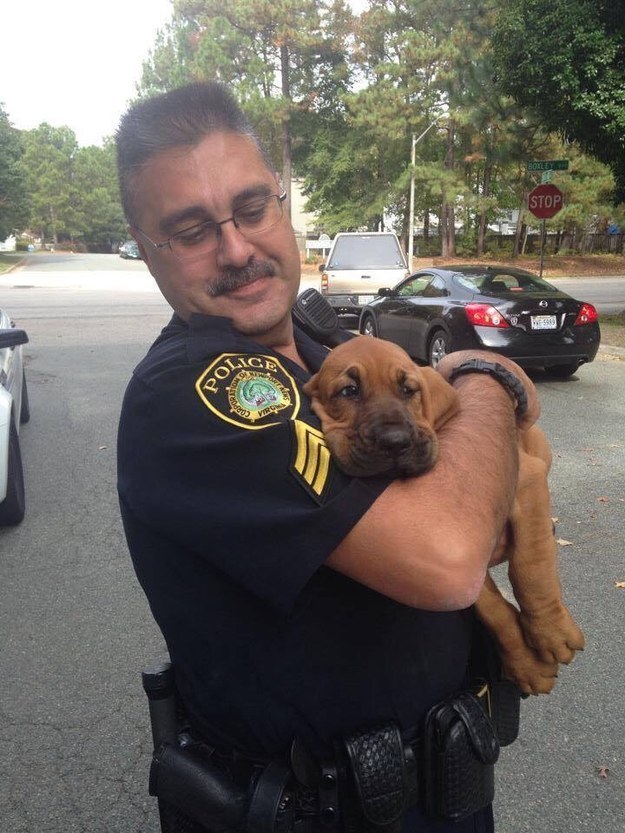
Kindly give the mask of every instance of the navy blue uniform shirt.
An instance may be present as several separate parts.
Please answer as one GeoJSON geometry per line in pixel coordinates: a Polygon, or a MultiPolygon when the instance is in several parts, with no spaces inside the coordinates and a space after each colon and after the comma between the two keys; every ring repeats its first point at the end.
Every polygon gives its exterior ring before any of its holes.
{"type": "MultiPolygon", "coordinates": [[[[213,742],[261,755],[284,754],[297,734],[314,755],[329,754],[332,738],[378,720],[395,719],[404,729],[417,725],[428,707],[463,685],[470,646],[471,614],[421,611],[402,605],[324,566],[327,557],[388,485],[386,478],[354,479],[342,474],[331,461],[316,418],[301,388],[311,375],[290,360],[232,330],[228,319],[194,314],[188,325],[175,315],[135,371],[125,394],[118,436],[118,485],[123,521],[133,563],[176,668],[178,685],[194,719],[213,742]]],[[[297,329],[296,342],[301,356],[314,372],[327,352],[297,329]]]]}

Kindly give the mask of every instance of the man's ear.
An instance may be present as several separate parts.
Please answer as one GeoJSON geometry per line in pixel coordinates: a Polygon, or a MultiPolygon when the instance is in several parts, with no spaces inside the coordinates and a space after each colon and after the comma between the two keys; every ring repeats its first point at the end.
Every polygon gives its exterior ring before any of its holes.
{"type": "Polygon", "coordinates": [[[452,385],[445,380],[437,371],[429,367],[419,368],[423,375],[422,400],[426,418],[436,431],[459,411],[459,402],[457,394],[452,385]]]}

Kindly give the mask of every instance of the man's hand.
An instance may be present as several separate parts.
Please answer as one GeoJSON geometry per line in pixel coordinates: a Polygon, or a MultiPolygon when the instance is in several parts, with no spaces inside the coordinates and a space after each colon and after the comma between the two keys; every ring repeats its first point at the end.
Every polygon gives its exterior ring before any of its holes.
{"type": "Polygon", "coordinates": [[[535,387],[533,383],[521,367],[513,361],[495,352],[479,350],[466,350],[448,353],[439,363],[435,369],[448,381],[452,370],[470,359],[482,359],[486,361],[499,363],[515,375],[524,386],[528,400],[527,412],[518,419],[518,427],[522,429],[528,428],[539,419],[540,411],[540,405],[535,387]]]}

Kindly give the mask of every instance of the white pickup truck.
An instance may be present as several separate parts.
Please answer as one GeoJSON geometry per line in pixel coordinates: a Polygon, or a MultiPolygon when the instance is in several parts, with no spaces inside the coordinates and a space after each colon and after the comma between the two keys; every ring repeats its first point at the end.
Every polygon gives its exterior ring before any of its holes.
{"type": "Polygon", "coordinates": [[[327,262],[320,267],[321,274],[321,292],[339,316],[360,316],[361,309],[374,298],[381,287],[392,287],[409,274],[406,257],[395,234],[391,232],[367,232],[365,233],[340,233],[334,238],[327,262]]]}

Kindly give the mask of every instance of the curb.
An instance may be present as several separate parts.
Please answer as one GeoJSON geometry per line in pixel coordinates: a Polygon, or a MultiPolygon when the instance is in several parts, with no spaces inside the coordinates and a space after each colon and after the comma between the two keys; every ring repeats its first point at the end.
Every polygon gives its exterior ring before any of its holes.
{"type": "Polygon", "coordinates": [[[600,345],[598,353],[603,354],[614,357],[620,358],[625,360],[625,348],[614,347],[607,345],[600,345]]]}
{"type": "Polygon", "coordinates": [[[8,275],[9,274],[23,264],[26,258],[22,257],[21,259],[0,273],[0,277],[4,275],[8,275]]]}

